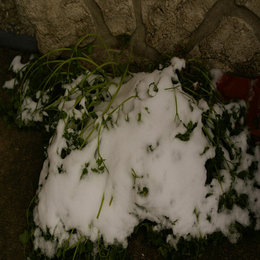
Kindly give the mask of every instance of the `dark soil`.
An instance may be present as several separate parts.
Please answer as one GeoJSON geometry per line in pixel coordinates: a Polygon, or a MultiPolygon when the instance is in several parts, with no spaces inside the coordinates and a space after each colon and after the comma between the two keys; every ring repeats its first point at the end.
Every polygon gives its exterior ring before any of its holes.
{"type": "MultiPolygon", "coordinates": [[[[19,235],[23,232],[26,227],[26,210],[37,189],[37,184],[43,161],[43,148],[44,138],[42,133],[38,131],[19,129],[13,124],[8,123],[1,118],[0,119],[0,213],[0,260],[14,260],[25,259],[23,246],[19,241],[19,235]]],[[[234,259],[255,260],[260,259],[260,232],[254,232],[246,235],[238,244],[234,245],[230,244],[226,239],[220,243],[214,244],[207,246],[204,254],[200,259],[204,260],[209,259],[234,259]]],[[[143,229],[129,239],[128,254],[135,260],[156,260],[162,259],[155,246],[151,246],[148,242],[149,238],[143,229]]],[[[8,68],[13,57],[19,53],[6,49],[0,49],[0,87],[5,80],[9,79],[8,68]]],[[[8,93],[0,88],[0,104],[8,104],[8,93]]],[[[190,257],[182,255],[181,259],[189,259],[190,257]]]]}
{"type": "MultiPolygon", "coordinates": [[[[23,232],[26,227],[26,210],[36,191],[39,175],[43,161],[43,146],[41,133],[35,131],[19,130],[14,124],[10,124],[4,121],[0,117],[0,213],[0,260],[25,259],[24,254],[24,250],[18,239],[19,235],[23,232]]],[[[8,77],[7,73],[9,65],[13,57],[16,53],[12,51],[2,49],[0,52],[0,86],[8,77]]],[[[0,101],[2,105],[8,102],[8,94],[0,88],[0,101]]]]}

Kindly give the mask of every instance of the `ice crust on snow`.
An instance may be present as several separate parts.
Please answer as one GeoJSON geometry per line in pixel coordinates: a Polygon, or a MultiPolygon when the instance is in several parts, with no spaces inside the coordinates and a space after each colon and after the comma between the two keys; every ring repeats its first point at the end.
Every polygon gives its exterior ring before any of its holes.
{"type": "MultiPolygon", "coordinates": [[[[68,231],[75,228],[77,232],[70,240],[70,244],[74,243],[83,235],[95,242],[101,234],[106,244],[119,243],[127,246],[127,238],[133,231],[134,227],[143,220],[147,219],[157,223],[156,230],[171,228],[176,238],[170,236],[166,239],[174,246],[179,237],[203,236],[217,231],[221,231],[232,238],[228,227],[236,221],[244,225],[249,225],[249,211],[235,206],[230,210],[218,211],[218,200],[220,195],[229,189],[231,178],[227,170],[220,170],[225,180],[222,187],[215,178],[210,185],[205,186],[206,177],[205,162],[216,154],[214,148],[210,147],[206,153],[202,154],[204,148],[210,144],[202,132],[201,114],[209,108],[205,100],[196,104],[181,92],[180,88],[172,89],[172,79],[178,80],[175,70],[185,68],[185,61],[174,57],[169,67],[149,73],[137,73],[123,85],[110,110],[111,111],[129,97],[139,94],[137,98],[132,98],[121,107],[118,113],[113,113],[112,117],[115,124],[108,129],[103,128],[100,137],[100,153],[109,172],[96,173],[90,169],[95,168],[98,142],[98,133],[94,136],[82,150],[76,149],[63,159],[61,157],[62,148],[66,148],[66,140],[64,136],[65,124],[64,119],[59,120],[55,136],[51,139],[39,181],[38,203],[34,210],[34,220],[37,227],[35,234],[35,249],[40,248],[47,256],[52,257],[56,251],[69,237],[68,231]],[[185,132],[185,127],[190,121],[198,123],[188,142],[184,142],[175,137],[179,133],[185,132]],[[42,234],[48,231],[56,238],[52,241],[45,241],[42,234]],[[88,173],[81,179],[82,171],[87,162],[90,166],[88,173]],[[150,88],[156,85],[158,90],[150,94],[150,88]],[[176,117],[176,106],[180,119],[176,117]],[[62,168],[62,174],[58,171],[62,168]],[[207,220],[210,215],[211,221],[207,220]]],[[[257,215],[257,227],[260,228],[260,213],[259,190],[255,189],[252,181],[244,182],[237,180],[234,187],[250,196],[249,207],[257,215]]],[[[240,169],[247,169],[255,157],[246,154],[247,132],[245,131],[232,139],[241,148],[243,160],[240,169]]],[[[79,94],[76,92],[73,98],[60,105],[59,109],[76,118],[81,118],[83,110],[76,110],[73,105],[79,94]]],[[[30,114],[37,104],[27,98],[24,102],[25,112],[22,120],[41,120],[41,114],[30,114]]],[[[64,86],[67,92],[81,82],[82,75],[72,83],[64,86]]],[[[102,106],[95,110],[101,123],[102,106]]],[[[222,114],[222,108],[216,105],[215,110],[222,114]]],[[[111,85],[110,92],[115,94],[116,88],[111,85]]],[[[226,109],[232,109],[236,104],[226,106],[226,109]]],[[[259,159],[259,150],[255,154],[259,159]]],[[[80,104],[84,107],[84,99],[80,104]]],[[[119,83],[119,78],[113,80],[119,83]]],[[[258,184],[260,178],[258,173],[258,184]]]]}

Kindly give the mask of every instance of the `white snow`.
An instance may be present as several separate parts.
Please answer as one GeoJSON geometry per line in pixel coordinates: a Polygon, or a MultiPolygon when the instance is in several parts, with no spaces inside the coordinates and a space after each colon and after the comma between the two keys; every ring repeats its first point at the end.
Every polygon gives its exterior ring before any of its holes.
{"type": "Polygon", "coordinates": [[[21,61],[22,57],[19,55],[17,56],[13,59],[13,60],[10,65],[10,69],[12,69],[12,71],[16,73],[20,71],[24,66],[23,62],[22,64],[21,61]]]}
{"type": "Polygon", "coordinates": [[[8,89],[13,89],[15,85],[15,80],[13,77],[13,79],[6,81],[2,87],[8,89]]]}
{"type": "MultiPolygon", "coordinates": [[[[21,77],[23,72],[27,64],[29,64],[29,62],[27,63],[22,63],[21,61],[22,57],[19,55],[17,56],[15,56],[11,63],[9,67],[9,69],[15,73],[20,74],[21,77]]],[[[13,89],[15,86],[17,82],[18,81],[14,78],[10,79],[11,80],[6,81],[2,87],[8,89],[13,89]]],[[[31,60],[33,57],[33,55],[31,55],[29,59],[31,60]]]]}
{"type": "Polygon", "coordinates": [[[24,122],[33,121],[42,121],[42,116],[40,113],[40,111],[37,103],[33,101],[30,97],[25,97],[23,101],[23,103],[21,107],[22,111],[21,118],[24,122]]]}
{"type": "Polygon", "coordinates": [[[212,80],[213,85],[217,85],[215,84],[220,80],[223,75],[223,72],[219,69],[211,69],[211,70],[210,72],[213,77],[213,82],[212,80]]]}
{"type": "MultiPolygon", "coordinates": [[[[13,60],[10,65],[10,69],[14,72],[17,73],[23,71],[25,69],[25,65],[29,64],[29,62],[25,63],[23,63],[21,62],[22,58],[23,57],[19,55],[17,56],[16,56],[13,60]]],[[[31,55],[29,58],[29,60],[33,59],[34,55],[31,55]]]]}
{"type": "MultiPolygon", "coordinates": [[[[222,169],[225,181],[222,188],[215,178],[210,185],[205,185],[206,178],[205,161],[215,155],[215,151],[201,131],[201,114],[209,108],[205,101],[200,101],[198,105],[182,93],[180,88],[172,89],[171,77],[178,80],[175,70],[185,68],[185,61],[174,57],[171,65],[161,71],[157,70],[152,73],[137,73],[123,86],[109,111],[121,104],[125,99],[138,93],[138,98],[132,98],[111,116],[115,122],[113,127],[101,129],[99,153],[104,158],[108,172],[96,173],[92,169],[96,167],[97,149],[99,140],[97,130],[83,150],[74,150],[64,159],[60,157],[62,149],[66,147],[66,141],[63,135],[67,119],[62,119],[58,122],[56,134],[51,140],[48,150],[48,156],[43,166],[39,183],[38,195],[39,201],[34,211],[34,220],[37,227],[35,234],[35,248],[39,248],[49,257],[54,255],[58,247],[62,245],[68,238],[68,231],[75,228],[79,235],[83,235],[95,242],[100,234],[107,245],[117,242],[127,245],[127,238],[133,231],[134,227],[143,220],[147,219],[157,223],[156,230],[171,228],[177,239],[182,236],[203,236],[219,230],[230,237],[229,226],[236,221],[245,225],[249,225],[249,214],[248,209],[242,209],[236,206],[231,210],[224,210],[218,213],[218,200],[220,195],[229,188],[230,178],[228,171],[222,169]],[[189,142],[184,142],[175,137],[178,133],[185,133],[185,125],[190,121],[197,122],[197,126],[192,133],[189,142]],[[44,241],[42,234],[48,230],[57,239],[52,241],[44,241]],[[89,162],[88,173],[81,178],[85,164],[89,162]],[[150,87],[157,86],[158,90],[150,93],[150,87]],[[201,156],[205,146],[210,146],[209,150],[201,156]],[[176,99],[179,119],[176,116],[176,99]],[[210,214],[211,221],[206,220],[210,214]],[[209,192],[213,195],[206,197],[209,192]]],[[[260,225],[260,202],[254,203],[254,199],[260,197],[260,193],[249,180],[245,186],[238,181],[234,186],[250,196],[250,209],[256,213],[258,229],[260,225]]],[[[246,154],[245,149],[247,132],[245,131],[233,140],[241,148],[244,159],[240,169],[246,169],[255,158],[246,154]]],[[[77,92],[72,98],[58,107],[63,110],[70,116],[82,117],[82,111],[76,110],[73,106],[77,97],[77,92]]],[[[41,120],[39,113],[30,115],[36,104],[27,98],[24,102],[25,111],[22,115],[24,120],[41,120]]],[[[67,92],[81,82],[81,76],[71,86],[65,85],[67,92]]],[[[167,240],[174,246],[177,242],[170,235],[167,240]]],[[[94,111],[99,115],[103,114],[101,109],[105,106],[100,106],[100,111],[94,111]]],[[[73,242],[77,241],[80,236],[74,235],[73,242]]],[[[223,107],[216,107],[221,115],[223,107]]],[[[116,91],[112,85],[111,93],[116,91]]],[[[102,122],[100,116],[96,122],[102,122]]],[[[14,70],[19,68],[13,65],[14,70]]]]}

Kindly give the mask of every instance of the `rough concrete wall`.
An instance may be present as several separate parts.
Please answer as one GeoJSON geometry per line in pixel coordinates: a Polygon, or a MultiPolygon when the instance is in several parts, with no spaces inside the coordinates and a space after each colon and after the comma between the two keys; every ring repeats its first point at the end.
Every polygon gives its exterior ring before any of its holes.
{"type": "Polygon", "coordinates": [[[260,0],[135,0],[36,0],[0,0],[0,18],[5,17],[5,22],[0,23],[0,28],[20,26],[27,27],[28,31],[33,30],[37,38],[39,50],[44,53],[53,48],[64,47],[75,44],[80,37],[88,33],[95,33],[101,35],[108,45],[114,48],[120,48],[120,36],[127,35],[131,37],[134,53],[139,61],[146,59],[154,61],[158,58],[160,54],[175,55],[186,57],[202,57],[212,66],[220,68],[226,71],[235,72],[246,75],[255,75],[260,73],[260,0]],[[17,24],[13,24],[12,16],[7,15],[11,12],[18,14],[17,24]]]}

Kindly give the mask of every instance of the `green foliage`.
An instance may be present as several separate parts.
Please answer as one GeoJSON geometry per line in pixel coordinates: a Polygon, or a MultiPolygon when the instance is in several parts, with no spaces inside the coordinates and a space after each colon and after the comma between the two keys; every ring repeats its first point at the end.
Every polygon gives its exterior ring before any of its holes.
{"type": "MultiPolygon", "coordinates": [[[[257,170],[255,166],[258,164],[252,163],[251,170],[238,172],[237,170],[241,163],[241,148],[236,147],[235,143],[231,139],[232,136],[236,136],[240,134],[244,128],[244,124],[246,114],[246,110],[244,106],[236,104],[228,110],[224,109],[222,114],[217,114],[212,107],[206,111],[202,113],[202,118],[201,120],[203,125],[202,130],[203,134],[207,137],[212,146],[215,147],[215,156],[211,158],[206,161],[205,166],[207,174],[206,184],[210,184],[215,177],[220,183],[223,181],[223,176],[220,175],[220,170],[224,169],[228,170],[232,178],[233,183],[237,177],[242,179],[249,176],[253,177],[254,173],[257,170]],[[225,154],[227,153],[229,158],[225,154]]],[[[248,143],[248,150],[254,144],[248,143]]],[[[205,154],[203,152],[201,155],[205,154]]]]}
{"type": "Polygon", "coordinates": [[[257,161],[253,161],[250,165],[247,170],[243,170],[237,173],[237,177],[245,181],[249,179],[250,180],[252,180],[254,178],[254,174],[257,172],[258,168],[258,163],[257,161]]]}
{"type": "MultiPolygon", "coordinates": [[[[145,220],[136,227],[134,233],[140,232],[144,235],[144,239],[148,245],[157,250],[161,258],[162,259],[173,260],[194,259],[198,259],[204,255],[206,251],[210,248],[220,247],[225,243],[229,243],[228,239],[220,232],[216,232],[210,235],[203,237],[194,237],[190,236],[186,237],[187,238],[182,237],[176,242],[176,246],[174,247],[167,243],[164,243],[169,235],[173,235],[174,240],[173,230],[169,229],[161,230],[160,232],[154,231],[155,223],[145,220]]],[[[241,232],[245,233],[251,231],[244,228],[241,229],[241,226],[238,222],[234,228],[236,229],[239,228],[241,232]]]]}
{"type": "MultiPolygon", "coordinates": [[[[94,134],[98,137],[97,147],[95,155],[96,166],[90,166],[90,162],[86,162],[82,170],[80,180],[91,173],[102,174],[109,171],[100,152],[101,135],[102,129],[112,129],[118,122],[113,116],[114,113],[118,113],[124,104],[133,98],[138,98],[138,92],[114,108],[113,103],[127,77],[129,64],[120,65],[112,59],[113,54],[101,40],[109,61],[100,65],[90,58],[94,47],[91,43],[82,48],[78,48],[85,38],[94,35],[89,35],[82,38],[74,48],[58,49],[40,57],[35,57],[22,72],[17,74],[16,91],[19,95],[14,95],[12,101],[14,109],[6,117],[15,118],[19,126],[32,125],[49,126],[50,136],[54,133],[60,118],[65,122],[63,138],[67,142],[60,155],[63,160],[74,150],[84,148],[94,134]],[[34,124],[33,120],[24,123],[21,116],[23,111],[23,103],[26,97],[31,98],[37,105],[33,115],[39,113],[42,117],[42,121],[34,124]],[[73,101],[74,114],[68,114],[64,108],[66,102],[73,101]],[[81,80],[73,87],[69,89],[64,89],[64,84],[71,84],[79,75],[83,75],[81,80]],[[65,58],[50,59],[54,54],[58,54],[63,51],[69,52],[69,57],[65,58]],[[96,112],[95,107],[106,103],[101,116],[96,112]],[[115,76],[122,76],[118,85],[110,79],[115,76]],[[116,89],[113,95],[108,91],[111,85],[115,85],[116,89]],[[81,118],[76,118],[74,113],[81,113],[81,118]]],[[[205,161],[206,177],[206,185],[210,185],[215,178],[221,187],[225,177],[223,172],[228,172],[232,178],[229,190],[220,194],[218,208],[219,212],[226,209],[230,210],[236,205],[243,209],[248,207],[248,194],[240,194],[232,187],[237,177],[243,180],[253,180],[259,162],[253,161],[247,170],[238,170],[241,162],[241,150],[237,148],[231,137],[239,135],[244,128],[244,120],[247,108],[234,106],[230,111],[224,109],[221,115],[216,112],[214,107],[219,100],[218,94],[212,85],[210,73],[201,63],[195,60],[190,60],[183,71],[177,71],[178,80],[172,79],[176,112],[175,119],[177,123],[182,122],[178,113],[178,106],[176,89],[181,86],[182,90],[195,104],[202,99],[207,102],[209,109],[202,114],[202,132],[208,138],[209,143],[202,152],[201,157],[211,148],[215,148],[215,156],[205,161]]],[[[144,230],[148,243],[155,247],[164,259],[197,259],[212,241],[222,240],[223,236],[217,233],[210,236],[197,238],[191,237],[180,239],[175,248],[165,242],[168,235],[174,236],[172,229],[155,232],[153,228],[155,224],[147,221],[142,223],[136,228],[135,232],[140,229],[144,230]]],[[[127,252],[121,245],[105,245],[102,236],[95,244],[82,235],[76,244],[70,245],[70,238],[77,230],[71,230],[68,240],[57,251],[55,259],[128,259],[127,252]]],[[[38,250],[33,250],[33,245],[35,225],[33,221],[32,210],[37,203],[37,195],[30,205],[27,211],[28,229],[18,238],[29,249],[26,255],[32,259],[48,259],[38,250]]],[[[184,142],[189,141],[193,131],[198,126],[198,122],[189,121],[187,125],[183,124],[186,129],[185,133],[180,133],[174,136],[184,142]]],[[[151,98],[158,93],[157,83],[150,83],[147,93],[151,98]]],[[[137,186],[137,194],[144,197],[149,196],[149,187],[137,186]]],[[[144,178],[131,168],[134,190],[138,179],[144,178]]],[[[54,236],[48,230],[42,234],[45,240],[55,240],[54,236]]],[[[103,193],[96,219],[100,216],[105,198],[103,193]]],[[[148,153],[153,152],[159,144],[155,145],[150,144],[146,147],[148,153]]],[[[128,46],[131,39],[123,35],[121,40],[128,46]]],[[[253,154],[252,143],[248,139],[248,152],[253,154]]],[[[65,172],[62,163],[56,171],[61,174],[65,172]]],[[[142,122],[142,113],[138,112],[136,120],[142,122]]],[[[199,213],[196,209],[194,213],[198,221],[199,213]]],[[[145,113],[150,114],[149,109],[145,106],[145,113]]],[[[0,106],[0,114],[6,109],[0,106]]],[[[109,206],[114,199],[111,195],[109,206]]],[[[126,121],[131,120],[126,114],[126,121]]],[[[216,105],[222,108],[223,104],[216,105]]],[[[212,221],[209,215],[208,222],[212,221]]]]}
{"type": "Polygon", "coordinates": [[[180,134],[180,133],[175,136],[177,138],[181,140],[181,141],[185,141],[185,142],[189,140],[190,138],[190,136],[193,131],[197,126],[197,122],[193,123],[194,122],[190,121],[189,122],[186,126],[184,123],[185,129],[186,127],[186,132],[184,134],[180,134]]]}
{"type": "MultiPolygon", "coordinates": [[[[218,101],[219,101],[219,95],[213,86],[211,80],[212,78],[208,69],[204,65],[203,63],[191,58],[187,63],[185,69],[176,72],[178,76],[179,82],[180,80],[182,90],[186,93],[191,96],[196,100],[204,99],[208,103],[210,107],[218,101]]],[[[173,86],[177,83],[173,80],[173,86]]]]}
{"type": "Polygon", "coordinates": [[[140,188],[139,186],[138,193],[138,194],[145,197],[148,196],[149,190],[147,187],[140,188]]]}
{"type": "Polygon", "coordinates": [[[154,145],[148,145],[146,149],[147,149],[147,152],[153,152],[155,149],[156,148],[152,146],[154,145]]]}
{"type": "Polygon", "coordinates": [[[142,118],[142,114],[139,112],[137,117],[137,121],[140,122],[141,122],[142,118]]]}
{"type": "Polygon", "coordinates": [[[19,235],[19,240],[23,245],[27,245],[25,244],[29,243],[30,237],[28,230],[24,230],[24,232],[23,233],[19,235]]]}
{"type": "Polygon", "coordinates": [[[95,173],[103,173],[105,169],[104,162],[105,160],[103,158],[99,158],[96,160],[97,166],[96,168],[91,168],[91,171],[95,173]]]}
{"type": "MultiPolygon", "coordinates": [[[[87,239],[82,237],[76,244],[69,246],[69,239],[64,243],[62,247],[58,248],[57,253],[53,259],[56,260],[76,260],[83,259],[90,260],[94,259],[99,260],[110,260],[119,259],[126,260],[130,259],[127,254],[127,250],[120,245],[116,245],[111,246],[111,245],[106,246],[104,243],[103,238],[100,238],[96,244],[87,239]]],[[[48,260],[49,258],[45,256],[38,250],[30,252],[29,256],[31,260],[48,260]]]]}
{"type": "Polygon", "coordinates": [[[214,178],[218,179],[219,175],[219,170],[224,168],[224,153],[221,147],[217,146],[215,150],[215,157],[207,160],[205,163],[206,173],[207,171],[207,176],[205,184],[210,184],[214,178]]]}
{"type": "Polygon", "coordinates": [[[80,178],[82,179],[83,177],[89,173],[89,168],[88,170],[89,164],[89,162],[88,162],[86,163],[85,164],[83,170],[82,168],[82,173],[80,178]]]}
{"type": "Polygon", "coordinates": [[[244,209],[248,206],[248,195],[246,194],[238,194],[235,189],[230,188],[229,191],[222,194],[219,199],[218,210],[220,212],[225,208],[229,210],[232,210],[235,204],[241,208],[244,209]]]}

